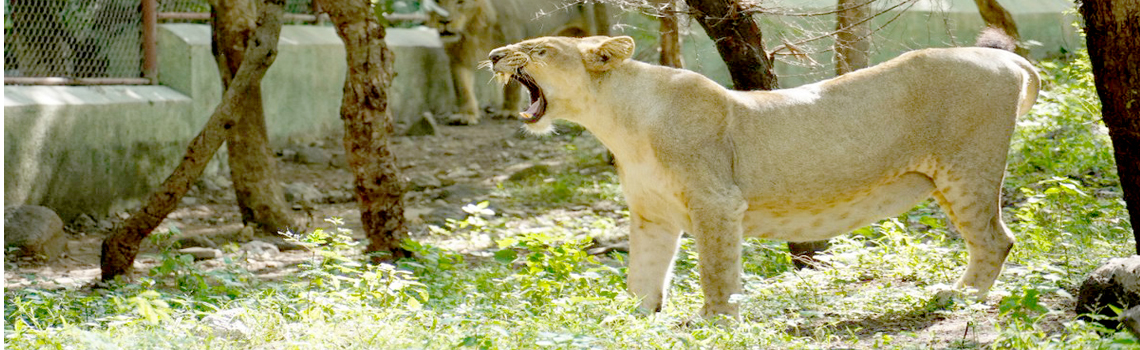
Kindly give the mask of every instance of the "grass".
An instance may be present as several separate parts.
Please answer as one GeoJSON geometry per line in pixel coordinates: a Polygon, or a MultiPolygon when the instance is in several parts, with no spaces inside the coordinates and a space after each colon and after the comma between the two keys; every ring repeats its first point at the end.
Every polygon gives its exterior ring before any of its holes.
{"type": "MultiPolygon", "coordinates": [[[[833,240],[831,248],[821,257],[830,267],[795,271],[783,243],[750,239],[745,246],[745,292],[740,297],[742,322],[728,326],[690,318],[702,304],[692,240],[684,240],[667,308],[657,315],[641,312],[624,290],[624,255],[586,255],[589,237],[618,230],[620,222],[583,210],[574,216],[542,216],[529,220],[499,214],[483,203],[464,207],[472,216],[437,229],[437,236],[486,237],[493,243],[485,251],[463,254],[425,243],[408,242],[419,258],[394,265],[359,265],[358,246],[331,220],[330,228],[295,237],[311,247],[315,255],[282,281],[262,281],[232,261],[221,269],[207,270],[167,249],[159,265],[131,284],[116,283],[106,290],[25,288],[5,291],[4,342],[9,349],[621,349],[808,349],[831,348],[913,349],[1101,349],[1140,348],[1132,335],[1076,320],[1070,311],[1076,287],[1089,272],[1108,258],[1131,255],[1133,244],[1107,136],[1099,119],[1086,56],[1080,54],[1074,61],[1041,63],[1047,86],[1032,114],[1021,119],[1011,149],[1004,198],[1005,215],[1018,240],[989,304],[959,300],[946,307],[935,302],[932,291],[952,282],[964,271],[965,245],[947,226],[945,216],[931,203],[833,240]],[[932,325],[959,325],[942,332],[932,325]]],[[[600,200],[621,201],[612,170],[593,173],[545,173],[502,186],[498,197],[507,205],[553,208],[590,205],[600,200]]],[[[579,167],[595,165],[597,158],[568,148],[579,167]]]]}

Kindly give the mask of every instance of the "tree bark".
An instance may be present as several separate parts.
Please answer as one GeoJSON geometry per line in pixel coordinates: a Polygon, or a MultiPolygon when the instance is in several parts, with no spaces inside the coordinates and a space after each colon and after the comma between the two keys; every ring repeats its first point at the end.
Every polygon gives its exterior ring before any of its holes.
{"type": "MultiPolygon", "coordinates": [[[[719,53],[727,66],[733,81],[733,88],[737,90],[772,90],[778,88],[777,78],[772,69],[772,60],[764,48],[760,28],[752,16],[743,12],[738,2],[731,0],[686,0],[695,17],[716,44],[719,53]]],[[[827,241],[788,243],[789,250],[793,256],[793,261],[798,268],[807,266],[816,252],[826,249],[827,241]]]]}
{"type": "MultiPolygon", "coordinates": [[[[257,227],[263,232],[271,235],[291,228],[293,222],[287,210],[281,187],[277,180],[275,163],[269,144],[259,79],[255,82],[250,94],[239,102],[237,124],[227,132],[228,159],[238,207],[245,224],[257,227]]],[[[255,31],[253,19],[256,14],[256,3],[251,0],[212,0],[212,50],[216,60],[224,89],[230,85],[233,75],[240,67],[246,47],[246,41],[255,31]]]]}
{"type": "Polygon", "coordinates": [[[370,241],[365,251],[371,253],[389,252],[392,259],[410,257],[412,253],[399,246],[407,234],[404,219],[403,184],[399,177],[396,159],[390,148],[390,138],[394,132],[393,119],[388,110],[388,93],[392,77],[393,57],[384,40],[385,30],[372,15],[369,2],[356,0],[318,0],[320,6],[327,11],[345,45],[348,68],[340,114],[345,126],[344,142],[348,163],[354,174],[357,197],[360,203],[363,226],[370,241]]]}
{"type": "Polygon", "coordinates": [[[709,36],[716,44],[719,53],[726,64],[733,82],[733,88],[737,90],[770,90],[778,88],[777,79],[772,70],[772,60],[764,49],[760,28],[751,15],[743,12],[738,2],[733,0],[686,0],[695,17],[709,36]]]}
{"type": "Polygon", "coordinates": [[[858,23],[871,14],[870,4],[860,0],[837,0],[837,16],[835,48],[835,61],[836,75],[840,75],[869,66],[870,29],[866,22],[858,23]]]}
{"type": "MultiPolygon", "coordinates": [[[[974,0],[979,10],[979,12],[987,26],[997,28],[1001,30],[1016,42],[1020,43],[1020,37],[1018,29],[1012,15],[996,0],[974,0]]],[[[1028,49],[1018,44],[1014,52],[1022,56],[1028,56],[1028,49]]]]}
{"type": "Polygon", "coordinates": [[[677,14],[676,11],[676,3],[672,0],[668,0],[660,15],[660,65],[678,68],[683,68],[683,63],[681,49],[681,40],[677,14]]]}
{"type": "Polygon", "coordinates": [[[277,45],[282,24],[284,0],[264,0],[259,8],[254,35],[246,42],[247,52],[229,87],[223,95],[221,102],[203,128],[190,143],[182,161],[156,192],[150,196],[145,206],[133,214],[102,243],[101,252],[102,279],[108,280],[127,272],[132,266],[142,240],[173,210],[180,199],[188,190],[192,182],[201,175],[206,165],[224,141],[226,132],[237,124],[239,113],[237,109],[242,108],[241,100],[253,93],[277,54],[277,45]]]}
{"type": "Polygon", "coordinates": [[[1113,143],[1115,156],[1124,197],[1133,226],[1137,253],[1140,254],[1140,234],[1135,224],[1140,216],[1140,1],[1084,0],[1079,9],[1084,19],[1087,44],[1096,88],[1102,107],[1102,115],[1113,143]]]}

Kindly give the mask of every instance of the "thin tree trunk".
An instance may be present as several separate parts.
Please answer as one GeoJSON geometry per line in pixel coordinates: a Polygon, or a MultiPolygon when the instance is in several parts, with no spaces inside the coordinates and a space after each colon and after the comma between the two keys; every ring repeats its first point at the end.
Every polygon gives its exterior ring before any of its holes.
{"type": "Polygon", "coordinates": [[[683,64],[681,50],[681,39],[676,8],[676,4],[673,0],[669,0],[660,15],[660,65],[678,68],[682,68],[683,64]]]}
{"type": "MultiPolygon", "coordinates": [[[[772,90],[778,88],[777,79],[773,71],[772,60],[764,48],[760,28],[751,15],[742,12],[738,2],[731,0],[686,0],[695,17],[715,43],[722,58],[727,66],[733,81],[733,88],[737,90],[772,90]]],[[[806,266],[805,262],[810,261],[816,252],[826,249],[827,241],[797,243],[789,242],[788,246],[797,267],[806,266]]]]}
{"type": "Polygon", "coordinates": [[[835,61],[836,75],[840,75],[869,66],[870,29],[866,22],[858,23],[871,14],[870,5],[861,0],[837,0],[837,16],[835,48],[835,61]]]}
{"type": "MultiPolygon", "coordinates": [[[[238,207],[245,224],[258,227],[264,233],[273,234],[280,231],[285,231],[294,224],[288,213],[281,187],[277,180],[275,162],[270,150],[259,80],[248,97],[241,100],[237,124],[228,131],[226,140],[229,164],[238,207]]],[[[213,37],[212,48],[224,88],[228,87],[232,79],[232,72],[236,72],[242,63],[247,38],[254,34],[254,23],[249,20],[256,13],[255,2],[251,0],[211,0],[213,37]]]]}
{"type": "MultiPolygon", "coordinates": [[[[979,9],[979,13],[987,26],[997,28],[1001,30],[1015,41],[1020,43],[1020,37],[1018,29],[1014,20],[1010,12],[1005,9],[997,0],[974,0],[979,9]]],[[[1025,57],[1028,53],[1028,50],[1020,45],[1015,48],[1014,52],[1025,57]]]]}
{"type": "Polygon", "coordinates": [[[224,141],[226,132],[237,124],[239,113],[237,109],[242,107],[241,101],[254,92],[258,83],[274,60],[277,53],[277,45],[282,24],[284,0],[264,0],[259,8],[254,35],[247,42],[247,52],[229,87],[223,95],[221,102],[199,133],[190,143],[182,161],[156,192],[151,195],[146,204],[112,232],[101,246],[101,261],[102,279],[108,280],[127,272],[132,266],[142,240],[174,209],[181,198],[188,190],[192,182],[201,175],[207,164],[224,141]]]}
{"type": "Polygon", "coordinates": [[[389,252],[393,259],[410,257],[412,253],[399,246],[407,234],[403,214],[404,208],[402,198],[404,187],[399,177],[396,159],[390,148],[390,138],[394,132],[393,119],[388,110],[388,92],[392,77],[393,57],[384,40],[385,30],[372,15],[369,2],[356,0],[319,0],[320,6],[327,11],[345,45],[348,69],[341,109],[341,116],[345,125],[344,141],[348,163],[354,174],[356,191],[360,203],[363,226],[370,241],[365,252],[389,252]]]}
{"type": "Polygon", "coordinates": [[[600,1],[593,4],[594,23],[596,32],[595,35],[604,36],[610,36],[610,29],[609,18],[607,8],[605,3],[600,1]]]}
{"type": "Polygon", "coordinates": [[[751,15],[743,12],[737,1],[731,0],[686,0],[695,17],[709,36],[716,44],[719,53],[726,64],[733,82],[733,88],[737,90],[770,90],[778,88],[777,79],[772,70],[772,61],[764,48],[760,28],[751,15]]]}
{"type": "Polygon", "coordinates": [[[1140,254],[1140,234],[1136,224],[1140,218],[1140,1],[1084,0],[1079,8],[1085,23],[1086,38],[1097,92],[1102,104],[1102,115],[1113,143],[1116,161],[1124,197],[1132,223],[1137,253],[1140,254]]]}

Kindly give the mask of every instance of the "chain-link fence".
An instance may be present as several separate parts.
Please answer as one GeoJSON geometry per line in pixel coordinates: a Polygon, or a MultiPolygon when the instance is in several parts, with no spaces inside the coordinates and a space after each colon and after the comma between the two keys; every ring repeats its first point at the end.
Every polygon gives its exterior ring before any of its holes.
{"type": "MultiPolygon", "coordinates": [[[[210,6],[206,0],[4,0],[5,20],[4,62],[5,84],[152,84],[156,60],[156,37],[153,25],[157,20],[169,21],[184,20],[206,22],[210,15],[210,6]],[[149,22],[145,20],[148,14],[153,17],[149,22]]],[[[316,20],[312,0],[286,0],[286,20],[293,22],[311,22],[316,20]]]]}
{"type": "MultiPolygon", "coordinates": [[[[132,78],[137,80],[143,76],[142,16],[140,0],[5,0],[5,77],[26,78],[56,78],[93,80],[111,78],[132,78]]],[[[35,79],[25,81],[34,83],[35,79]]]]}

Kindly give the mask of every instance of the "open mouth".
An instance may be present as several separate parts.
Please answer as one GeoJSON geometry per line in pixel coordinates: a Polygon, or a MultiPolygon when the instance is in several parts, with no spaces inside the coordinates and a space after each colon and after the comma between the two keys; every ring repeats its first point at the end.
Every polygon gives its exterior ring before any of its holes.
{"type": "Polygon", "coordinates": [[[516,73],[511,75],[512,79],[518,82],[527,88],[531,99],[531,103],[525,111],[520,112],[521,119],[525,123],[535,123],[539,121],[545,113],[547,103],[541,89],[531,76],[520,69],[516,73]]]}

